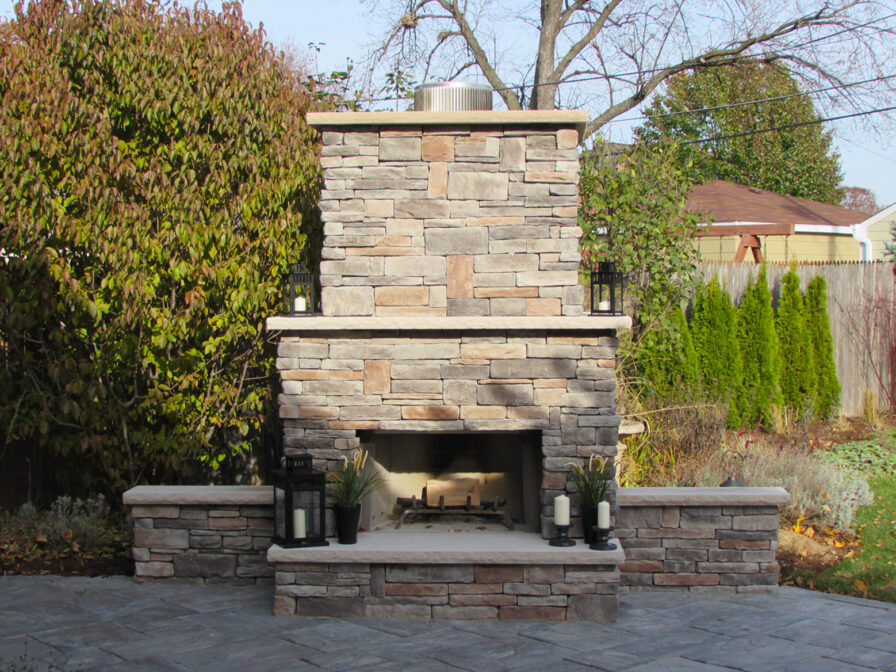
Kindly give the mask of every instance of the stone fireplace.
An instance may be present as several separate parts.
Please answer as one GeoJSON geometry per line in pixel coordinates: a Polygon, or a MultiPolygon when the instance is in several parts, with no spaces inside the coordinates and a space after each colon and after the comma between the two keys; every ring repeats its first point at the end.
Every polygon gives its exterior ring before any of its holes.
{"type": "MultiPolygon", "coordinates": [[[[277,364],[284,384],[279,406],[288,451],[310,451],[318,467],[329,468],[355,448],[366,447],[389,485],[365,503],[362,522],[371,537],[395,528],[402,499],[423,496],[423,486],[436,480],[475,479],[477,497],[504,502],[505,519],[475,521],[470,532],[553,537],[553,497],[566,492],[569,463],[596,455],[615,456],[619,420],[616,414],[614,368],[618,329],[629,328],[629,318],[584,315],[577,216],[579,167],[577,149],[587,116],[584,112],[487,112],[330,113],[309,115],[309,122],[321,132],[324,185],[320,205],[325,225],[320,273],[321,299],[319,315],[271,317],[267,328],[281,331],[277,364]]],[[[401,527],[415,532],[459,531],[456,520],[444,525],[437,518],[401,527]]],[[[580,520],[574,504],[572,535],[581,536],[580,520]]]]}
{"type": "Polygon", "coordinates": [[[288,450],[309,451],[324,468],[360,446],[370,449],[379,469],[388,475],[389,487],[364,510],[368,527],[384,523],[397,497],[420,496],[420,484],[444,471],[445,450],[456,450],[467,464],[461,471],[483,473],[485,491],[508,501],[514,523],[550,536],[553,497],[565,491],[568,463],[594,454],[615,456],[618,423],[613,372],[617,329],[629,327],[629,318],[584,315],[577,218],[578,144],[587,114],[578,112],[495,112],[313,113],[308,121],[321,131],[324,186],[320,205],[325,223],[321,268],[320,315],[270,318],[268,328],[282,330],[277,363],[284,384],[279,406],[288,450]]]}

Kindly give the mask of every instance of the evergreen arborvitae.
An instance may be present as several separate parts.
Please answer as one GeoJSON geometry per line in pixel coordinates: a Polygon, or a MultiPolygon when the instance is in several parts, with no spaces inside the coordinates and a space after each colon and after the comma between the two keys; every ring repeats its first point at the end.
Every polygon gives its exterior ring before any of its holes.
{"type": "Polygon", "coordinates": [[[641,373],[646,382],[652,387],[652,391],[661,399],[669,396],[681,385],[689,386],[697,382],[698,376],[696,356],[686,318],[682,309],[678,307],[673,310],[668,321],[660,328],[653,329],[646,334],[639,345],[637,358],[641,373]]]}
{"type": "Polygon", "coordinates": [[[754,425],[761,422],[769,426],[772,420],[772,407],[780,402],[780,387],[781,363],[770,292],[767,284],[766,269],[762,266],[755,284],[751,281],[747,287],[741,304],[737,312],[737,336],[740,348],[742,364],[740,418],[743,425],[754,425]]]}
{"type": "Polygon", "coordinates": [[[703,388],[710,398],[726,398],[729,402],[728,424],[732,427],[739,427],[738,408],[740,404],[741,359],[735,331],[735,311],[729,295],[715,278],[698,293],[695,300],[691,331],[703,388]]]}
{"type": "Polygon", "coordinates": [[[793,269],[782,278],[782,291],[775,324],[780,346],[781,362],[781,372],[780,385],[784,405],[800,415],[813,409],[811,405],[815,392],[815,371],[812,346],[805,322],[803,297],[800,292],[800,280],[793,269]]]}
{"type": "Polygon", "coordinates": [[[805,305],[807,329],[812,343],[816,387],[814,409],[818,418],[827,419],[838,406],[841,388],[837,376],[833,352],[833,342],[827,310],[826,281],[822,276],[815,276],[809,283],[805,297],[805,305]]]}

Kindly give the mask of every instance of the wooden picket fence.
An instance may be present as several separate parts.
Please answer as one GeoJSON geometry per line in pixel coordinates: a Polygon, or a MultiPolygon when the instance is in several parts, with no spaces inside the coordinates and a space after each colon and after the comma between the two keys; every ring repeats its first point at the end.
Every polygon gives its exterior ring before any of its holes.
{"type": "MultiPolygon", "coordinates": [[[[882,262],[799,263],[796,268],[804,293],[811,277],[822,275],[827,282],[828,308],[834,343],[836,367],[841,386],[840,410],[847,415],[860,415],[864,410],[866,390],[871,390],[880,410],[896,410],[896,265],[882,262]]],[[[739,304],[749,281],[755,278],[759,268],[755,264],[727,262],[702,262],[699,267],[707,281],[716,276],[727,289],[735,303],[739,304]]],[[[783,264],[767,264],[767,275],[775,307],[780,296],[782,278],[791,268],[783,264]]]]}

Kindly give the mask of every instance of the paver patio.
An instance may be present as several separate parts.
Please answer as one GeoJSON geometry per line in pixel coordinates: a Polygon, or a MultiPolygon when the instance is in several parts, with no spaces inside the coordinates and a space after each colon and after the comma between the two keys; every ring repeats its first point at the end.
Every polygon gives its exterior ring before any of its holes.
{"type": "Polygon", "coordinates": [[[582,672],[593,670],[641,672],[770,672],[896,670],[896,605],[789,588],[773,596],[704,595],[691,593],[630,593],[622,596],[618,623],[609,626],[586,623],[380,621],[365,619],[284,619],[271,616],[271,587],[243,587],[134,584],[129,577],[79,578],[75,577],[0,577],[0,671],[31,670],[337,670],[450,672],[456,670],[582,672]]]}

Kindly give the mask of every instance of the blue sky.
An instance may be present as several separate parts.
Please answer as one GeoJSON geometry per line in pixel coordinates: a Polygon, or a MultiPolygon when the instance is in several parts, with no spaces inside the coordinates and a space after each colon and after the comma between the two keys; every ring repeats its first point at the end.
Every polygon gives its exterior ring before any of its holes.
{"type": "MultiPolygon", "coordinates": [[[[311,2],[304,0],[244,0],[243,9],[244,17],[255,26],[262,22],[270,40],[277,45],[291,44],[302,53],[312,41],[321,47],[317,58],[320,71],[342,70],[348,58],[360,63],[366,52],[365,48],[374,38],[368,33],[371,23],[366,8],[360,0],[330,0],[311,2]]],[[[879,204],[883,207],[896,202],[896,138],[871,137],[846,121],[839,126],[834,126],[836,145],[840,153],[845,185],[866,187],[875,192],[879,204]]],[[[615,124],[610,139],[623,142],[628,140],[629,129],[623,124],[615,124]]],[[[12,13],[13,0],[0,0],[0,15],[9,17],[12,13]]],[[[220,0],[208,0],[209,7],[220,6],[220,0]]]]}

